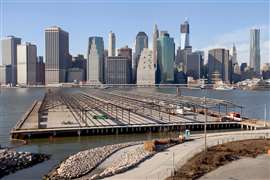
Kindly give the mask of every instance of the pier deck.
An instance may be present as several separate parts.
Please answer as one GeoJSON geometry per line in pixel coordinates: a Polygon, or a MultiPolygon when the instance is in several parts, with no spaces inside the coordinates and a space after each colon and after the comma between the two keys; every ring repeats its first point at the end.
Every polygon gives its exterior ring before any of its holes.
{"type": "Polygon", "coordinates": [[[60,90],[46,93],[42,101],[34,102],[33,104],[23,117],[12,130],[11,134],[13,138],[21,138],[41,136],[74,135],[111,134],[155,131],[165,131],[185,129],[198,130],[203,130],[205,121],[205,115],[195,111],[198,109],[205,109],[207,112],[207,129],[241,128],[239,122],[219,122],[220,114],[214,116],[209,113],[210,108],[224,106],[234,106],[231,102],[213,99],[206,99],[191,97],[168,95],[160,93],[150,93],[98,90],[93,89],[86,92],[70,93],[65,93],[60,90]],[[183,107],[191,109],[183,114],[176,114],[176,108],[183,107]]]}

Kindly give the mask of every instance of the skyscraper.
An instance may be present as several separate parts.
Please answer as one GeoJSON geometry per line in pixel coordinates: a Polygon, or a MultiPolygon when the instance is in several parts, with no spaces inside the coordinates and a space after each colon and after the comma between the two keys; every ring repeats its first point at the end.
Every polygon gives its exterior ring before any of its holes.
{"type": "Polygon", "coordinates": [[[153,52],[152,50],[153,55],[152,55],[154,66],[156,66],[157,62],[157,40],[159,37],[159,33],[157,25],[155,24],[153,32],[153,52]]]}
{"type": "Polygon", "coordinates": [[[109,33],[109,39],[108,52],[108,56],[115,56],[116,50],[116,39],[115,35],[111,30],[109,33]]]}
{"type": "Polygon", "coordinates": [[[253,68],[256,73],[260,73],[260,30],[258,29],[251,29],[250,32],[250,67],[253,68]]]}
{"type": "Polygon", "coordinates": [[[43,56],[38,56],[37,59],[36,74],[36,80],[37,84],[42,85],[46,84],[45,83],[45,64],[43,60],[43,56]]]}
{"type": "Polygon", "coordinates": [[[138,62],[142,51],[144,48],[148,48],[148,37],[145,32],[139,32],[136,37],[135,46],[135,52],[133,57],[132,66],[133,76],[132,74],[133,80],[133,82],[136,83],[137,71],[138,62]]]}
{"type": "Polygon", "coordinates": [[[140,85],[144,85],[155,84],[155,76],[156,70],[154,64],[153,57],[153,53],[150,49],[146,48],[144,48],[141,54],[138,66],[137,73],[137,84],[140,85]]]}
{"type": "Polygon", "coordinates": [[[232,52],[231,57],[232,55],[232,62],[233,66],[238,63],[237,60],[237,51],[234,43],[233,45],[232,52]]]}
{"type": "Polygon", "coordinates": [[[198,79],[200,78],[202,73],[201,72],[203,61],[202,56],[201,54],[197,52],[193,52],[193,53],[187,55],[186,71],[186,75],[195,78],[193,79],[198,79]]]}
{"type": "Polygon", "coordinates": [[[175,50],[175,46],[174,39],[170,37],[168,33],[164,32],[165,33],[161,33],[161,35],[158,39],[157,50],[158,48],[158,64],[157,69],[158,67],[158,73],[159,73],[157,78],[159,83],[172,83],[174,80],[174,70],[175,50]]]}
{"type": "Polygon", "coordinates": [[[190,46],[189,37],[189,24],[187,20],[185,20],[183,24],[180,25],[181,39],[181,48],[183,49],[189,46],[190,46]]]}
{"type": "Polygon", "coordinates": [[[88,47],[90,47],[88,54],[87,69],[87,81],[91,84],[100,84],[104,82],[104,42],[102,37],[90,37],[89,39],[89,43],[90,43],[88,47]],[[90,41],[91,39],[91,43],[90,41]]]}
{"type": "Polygon", "coordinates": [[[36,83],[36,77],[37,51],[36,45],[34,45],[30,43],[26,43],[17,46],[17,71],[18,69],[17,78],[17,84],[24,85],[35,85],[36,83]]]}
{"type": "Polygon", "coordinates": [[[9,69],[7,72],[7,76],[10,82],[5,82],[13,85],[13,86],[17,84],[17,45],[20,44],[21,44],[21,39],[13,36],[7,36],[7,37],[1,40],[1,44],[2,60],[3,65],[9,67],[5,70],[9,69]]]}
{"type": "Polygon", "coordinates": [[[46,28],[45,31],[45,56],[46,60],[45,69],[45,80],[46,84],[48,84],[61,83],[66,81],[66,70],[68,67],[70,59],[69,52],[69,33],[56,26],[51,26],[53,27],[46,28]]]}
{"type": "Polygon", "coordinates": [[[131,59],[127,58],[129,57],[121,56],[108,56],[106,60],[106,84],[130,84],[131,82],[131,59]]]}
{"type": "Polygon", "coordinates": [[[232,64],[229,58],[229,50],[224,49],[220,48],[216,48],[218,49],[212,49],[208,51],[208,82],[212,83],[216,83],[212,81],[212,79],[214,74],[219,74],[221,79],[222,80],[228,83],[231,81],[232,65],[232,64]]]}

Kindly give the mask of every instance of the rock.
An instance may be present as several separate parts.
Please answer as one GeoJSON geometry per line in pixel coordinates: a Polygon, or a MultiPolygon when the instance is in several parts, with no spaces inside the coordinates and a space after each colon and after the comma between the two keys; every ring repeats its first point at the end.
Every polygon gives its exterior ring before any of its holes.
{"type": "Polygon", "coordinates": [[[0,174],[0,178],[7,174],[12,173],[16,171],[36,164],[48,159],[49,157],[48,155],[38,154],[27,152],[26,153],[22,152],[17,152],[13,150],[12,150],[5,149],[0,151],[0,170],[1,168],[0,174]]]}

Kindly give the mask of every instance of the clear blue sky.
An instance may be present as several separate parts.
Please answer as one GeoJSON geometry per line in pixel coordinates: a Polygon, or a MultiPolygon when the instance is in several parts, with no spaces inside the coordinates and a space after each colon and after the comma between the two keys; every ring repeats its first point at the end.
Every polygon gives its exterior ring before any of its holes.
{"type": "MultiPolygon", "coordinates": [[[[70,42],[70,51],[72,55],[81,54],[86,54],[88,36],[100,35],[104,37],[105,47],[107,47],[108,39],[108,33],[111,29],[116,35],[118,48],[127,44],[132,47],[134,42],[135,37],[138,31],[145,31],[148,35],[150,44],[152,37],[152,30],[155,23],[158,24],[159,30],[168,30],[171,36],[175,38],[175,42],[178,44],[180,35],[179,28],[180,24],[188,17],[190,24],[191,45],[196,49],[206,49],[213,46],[222,45],[226,47],[231,45],[232,41],[239,45],[239,51],[240,61],[248,61],[246,52],[249,35],[248,28],[253,27],[264,28],[261,37],[261,46],[265,46],[269,48],[269,1],[252,0],[238,0],[236,4],[233,0],[226,1],[208,0],[201,3],[198,1],[175,1],[161,1],[126,0],[110,1],[103,0],[87,1],[82,0],[74,1],[58,1],[58,2],[42,0],[20,0],[1,0],[1,37],[8,35],[14,35],[22,38],[23,41],[32,42],[38,46],[38,55],[44,55],[44,29],[49,26],[56,25],[69,32],[70,42]],[[227,37],[232,38],[237,37],[237,39],[227,39],[227,37]],[[238,40],[237,33],[241,35],[238,40]]],[[[269,52],[263,52],[263,59],[269,59],[269,52]]]]}

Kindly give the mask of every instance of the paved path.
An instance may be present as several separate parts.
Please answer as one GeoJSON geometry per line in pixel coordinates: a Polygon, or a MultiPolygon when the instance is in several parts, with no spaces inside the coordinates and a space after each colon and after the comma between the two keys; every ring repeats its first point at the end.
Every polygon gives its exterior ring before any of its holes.
{"type": "Polygon", "coordinates": [[[256,158],[244,158],[233,162],[223,166],[209,173],[201,178],[199,179],[202,180],[253,180],[269,180],[270,178],[270,156],[266,154],[259,156],[256,158]]]}
{"type": "MultiPolygon", "coordinates": [[[[178,145],[174,146],[166,150],[155,155],[155,156],[139,165],[138,167],[121,174],[116,175],[105,179],[116,179],[114,180],[125,179],[134,180],[141,179],[139,180],[145,179],[149,180],[150,179],[164,179],[169,176],[174,168],[176,169],[185,164],[185,162],[196,154],[200,152],[204,149],[204,140],[203,135],[195,135],[194,138],[197,138],[193,141],[188,142],[178,145]]],[[[258,130],[254,131],[245,131],[221,133],[209,134],[207,140],[207,146],[213,146],[219,143],[225,143],[225,142],[241,140],[246,139],[251,139],[263,137],[268,136],[266,137],[270,138],[270,130],[258,130]]]]}

